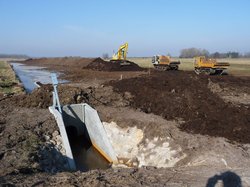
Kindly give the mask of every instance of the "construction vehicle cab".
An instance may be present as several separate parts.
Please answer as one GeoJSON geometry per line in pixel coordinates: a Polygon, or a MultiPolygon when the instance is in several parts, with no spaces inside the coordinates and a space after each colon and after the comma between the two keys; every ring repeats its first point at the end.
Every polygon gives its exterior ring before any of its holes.
{"type": "Polygon", "coordinates": [[[230,64],[226,62],[217,62],[217,60],[215,59],[208,58],[204,56],[198,56],[200,57],[195,57],[194,66],[194,71],[198,74],[203,73],[211,75],[218,75],[227,74],[227,71],[228,67],[230,64]]]}
{"type": "Polygon", "coordinates": [[[152,63],[156,69],[165,71],[168,70],[178,70],[180,62],[181,61],[171,61],[171,60],[170,56],[158,55],[156,55],[152,57],[152,63]]]}
{"type": "Polygon", "coordinates": [[[119,63],[121,66],[126,65],[130,65],[129,61],[127,61],[128,45],[128,43],[124,43],[126,44],[121,45],[116,53],[114,53],[111,60],[109,61],[115,63],[119,63]]]}

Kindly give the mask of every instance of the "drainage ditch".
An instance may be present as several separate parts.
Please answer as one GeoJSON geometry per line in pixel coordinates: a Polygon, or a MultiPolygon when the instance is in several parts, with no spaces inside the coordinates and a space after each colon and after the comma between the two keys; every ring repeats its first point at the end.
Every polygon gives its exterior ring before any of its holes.
{"type": "MultiPolygon", "coordinates": [[[[22,83],[24,88],[27,93],[31,93],[35,88],[37,88],[36,82],[39,82],[43,84],[51,84],[51,81],[50,76],[51,72],[47,71],[44,67],[31,66],[27,66],[21,63],[12,62],[10,63],[16,75],[22,83]]],[[[64,83],[69,82],[66,80],[59,80],[60,83],[64,83]]]]}

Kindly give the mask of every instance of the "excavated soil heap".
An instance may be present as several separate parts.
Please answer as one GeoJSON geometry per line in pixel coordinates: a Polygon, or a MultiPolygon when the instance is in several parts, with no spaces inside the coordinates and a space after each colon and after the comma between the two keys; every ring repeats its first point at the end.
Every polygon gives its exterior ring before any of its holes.
{"type": "Polygon", "coordinates": [[[101,71],[142,71],[143,69],[136,64],[132,62],[128,61],[129,64],[130,62],[130,65],[126,65],[122,66],[117,62],[115,62],[105,61],[100,58],[96,58],[90,63],[86,66],[86,69],[89,69],[101,71]]]}
{"type": "MultiPolygon", "coordinates": [[[[47,84],[49,85],[43,85],[39,88],[35,89],[32,93],[29,94],[17,95],[10,98],[2,101],[3,104],[6,104],[19,107],[32,108],[41,108],[46,109],[50,106],[52,106],[52,93],[53,89],[52,85],[47,84]]],[[[70,104],[75,104],[83,102],[89,103],[90,104],[88,93],[86,93],[83,89],[75,87],[72,87],[64,85],[60,85],[58,88],[58,92],[61,104],[63,105],[70,104]]]]}
{"type": "MultiPolygon", "coordinates": [[[[154,72],[150,75],[110,82],[109,84],[113,86],[114,90],[125,95],[126,92],[130,92],[133,96],[133,98],[130,102],[131,106],[147,113],[153,113],[161,116],[169,120],[177,120],[184,121],[180,126],[181,129],[192,133],[196,133],[214,136],[224,137],[232,141],[235,141],[243,143],[250,143],[250,110],[248,106],[236,106],[226,102],[216,94],[212,93],[208,87],[208,76],[200,76],[196,75],[192,72],[186,72],[177,71],[173,72],[154,72]]],[[[238,79],[238,85],[241,81],[240,77],[234,79],[238,79]]],[[[219,79],[215,77],[216,81],[219,79]]]]}

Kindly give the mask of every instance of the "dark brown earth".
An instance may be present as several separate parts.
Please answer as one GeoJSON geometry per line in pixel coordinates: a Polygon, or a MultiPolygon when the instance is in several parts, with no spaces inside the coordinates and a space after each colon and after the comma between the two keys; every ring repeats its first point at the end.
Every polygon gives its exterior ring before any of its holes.
{"type": "MultiPolygon", "coordinates": [[[[72,82],[70,84],[58,86],[61,104],[69,104],[86,102],[97,108],[102,120],[111,121],[115,118],[108,108],[112,108],[117,114],[116,118],[123,117],[119,119],[122,127],[131,126],[137,126],[143,129],[146,123],[142,117],[139,122],[135,120],[126,121],[126,115],[130,115],[133,108],[142,113],[153,113],[169,120],[177,120],[180,124],[179,128],[190,134],[202,134],[209,135],[208,140],[212,137],[224,137],[238,145],[242,146],[250,141],[249,136],[249,105],[235,105],[222,99],[219,94],[212,92],[208,87],[209,80],[219,85],[224,90],[233,89],[239,93],[243,92],[249,94],[249,77],[242,78],[229,76],[198,76],[192,72],[177,71],[173,72],[157,72],[153,70],[147,72],[141,71],[94,71],[85,68],[94,60],[89,58],[44,58],[40,59],[31,59],[23,63],[31,65],[43,66],[49,69],[64,73],[62,77],[72,82]],[[119,116],[119,111],[123,112],[119,116]]],[[[51,137],[58,128],[54,119],[47,108],[52,102],[51,85],[45,85],[29,94],[9,96],[5,98],[0,95],[0,185],[33,186],[205,186],[208,178],[214,176],[219,170],[214,166],[203,168],[198,167],[194,169],[187,167],[162,168],[148,167],[124,169],[118,168],[103,170],[96,170],[85,172],[67,172],[57,160],[57,154],[52,144],[46,143],[46,138],[51,137]]],[[[166,127],[155,121],[147,125],[145,134],[149,139],[159,136],[163,138],[167,136],[176,138],[179,136],[166,132],[166,127]]],[[[190,150],[200,157],[204,152],[199,152],[193,143],[190,150]]],[[[244,147],[243,158],[249,158],[247,148],[244,147]]],[[[189,140],[182,139],[184,143],[189,140]]],[[[201,138],[198,136],[197,141],[201,138]]],[[[232,150],[224,150],[229,152],[232,150]]]]}
{"type": "MultiPolygon", "coordinates": [[[[11,97],[11,98],[3,102],[19,107],[32,108],[43,108],[43,109],[47,108],[52,105],[52,93],[53,89],[52,85],[44,85],[40,88],[36,89],[31,93],[29,94],[25,94],[11,97]]],[[[82,89],[74,87],[63,86],[59,86],[58,93],[59,91],[60,97],[60,101],[61,101],[63,105],[68,104],[75,104],[81,102],[87,102],[88,100],[88,96],[82,89]]]]}
{"type": "Polygon", "coordinates": [[[122,63],[118,62],[105,61],[100,58],[95,58],[91,63],[86,66],[86,69],[89,69],[101,71],[142,71],[143,69],[136,64],[132,62],[129,61],[125,62],[129,65],[122,65],[120,64],[122,63]]]}
{"type": "MultiPolygon", "coordinates": [[[[143,76],[119,81],[115,81],[110,83],[114,88],[114,90],[120,93],[130,92],[134,96],[131,105],[135,108],[147,113],[152,113],[163,116],[165,119],[172,120],[184,120],[180,128],[188,132],[195,133],[204,134],[212,136],[218,136],[228,138],[229,140],[244,143],[250,143],[250,110],[248,106],[243,106],[235,107],[229,103],[225,103],[219,96],[211,92],[208,88],[208,76],[198,76],[191,72],[185,72],[179,71],[177,72],[154,72],[149,76],[143,76]]],[[[238,80],[237,86],[247,85],[243,80],[242,82],[238,80]]],[[[217,77],[214,77],[215,81],[219,81],[217,77]]],[[[235,78],[230,77],[230,79],[236,81],[235,78]]],[[[223,80],[221,77],[220,79],[221,83],[223,80]]]]}

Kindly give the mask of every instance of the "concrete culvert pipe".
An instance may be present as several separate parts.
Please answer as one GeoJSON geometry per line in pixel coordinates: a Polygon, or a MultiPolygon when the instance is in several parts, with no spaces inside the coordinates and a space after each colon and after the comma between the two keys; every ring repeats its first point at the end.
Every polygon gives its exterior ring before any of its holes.
{"type": "Polygon", "coordinates": [[[72,157],[75,164],[75,169],[83,171],[94,169],[102,169],[109,168],[112,163],[117,163],[117,158],[107,136],[104,128],[97,113],[93,108],[88,105],[84,103],[85,104],[78,104],[66,105],[62,107],[62,114],[54,111],[52,106],[50,110],[54,115],[57,120],[58,125],[60,130],[64,145],[68,151],[69,158],[72,157]],[[67,133],[62,133],[64,127],[67,133]],[[63,117],[58,117],[59,114],[63,117]]]}

